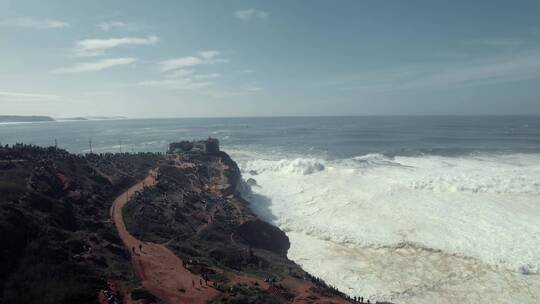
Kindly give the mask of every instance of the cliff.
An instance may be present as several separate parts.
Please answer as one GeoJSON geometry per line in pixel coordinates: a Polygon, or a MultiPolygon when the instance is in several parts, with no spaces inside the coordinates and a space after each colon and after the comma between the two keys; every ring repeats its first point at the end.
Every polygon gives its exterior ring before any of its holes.
{"type": "MultiPolygon", "coordinates": [[[[348,303],[353,302],[338,291],[307,273],[285,256],[290,246],[288,237],[280,229],[258,219],[249,207],[249,203],[243,199],[237,191],[241,181],[240,171],[236,163],[225,152],[189,154],[188,160],[184,156],[170,157],[169,161],[159,167],[156,186],[146,188],[135,195],[126,206],[124,212],[124,220],[130,234],[147,246],[151,244],[163,244],[185,263],[190,272],[200,275],[213,283],[212,287],[219,292],[206,299],[210,303],[348,303]]],[[[148,288],[156,294],[164,294],[165,299],[183,300],[183,293],[174,296],[166,293],[158,286],[148,283],[148,288]]],[[[152,277],[152,271],[143,271],[143,277],[152,277]]],[[[204,283],[201,287],[201,292],[205,291],[204,283]]],[[[187,286],[187,294],[192,286],[187,286]]],[[[161,277],[163,285],[166,280],[161,277]]]]}
{"type": "Polygon", "coordinates": [[[0,303],[9,303],[256,303],[351,303],[343,294],[307,273],[285,256],[290,245],[287,236],[279,229],[258,219],[236,190],[241,182],[240,171],[234,161],[224,152],[192,155],[189,161],[149,153],[133,154],[73,155],[59,149],[17,145],[12,147],[0,147],[0,233],[2,237],[0,256],[0,303]]]}

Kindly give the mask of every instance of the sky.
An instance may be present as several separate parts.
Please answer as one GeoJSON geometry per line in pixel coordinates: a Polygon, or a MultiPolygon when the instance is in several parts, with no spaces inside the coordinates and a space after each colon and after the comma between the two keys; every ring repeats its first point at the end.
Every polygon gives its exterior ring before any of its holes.
{"type": "Polygon", "coordinates": [[[457,1],[398,1],[308,1],[164,1],[120,0],[116,1],[0,0],[0,115],[48,115],[56,117],[121,115],[134,118],[181,117],[368,115],[479,115],[540,114],[540,1],[457,1]]]}

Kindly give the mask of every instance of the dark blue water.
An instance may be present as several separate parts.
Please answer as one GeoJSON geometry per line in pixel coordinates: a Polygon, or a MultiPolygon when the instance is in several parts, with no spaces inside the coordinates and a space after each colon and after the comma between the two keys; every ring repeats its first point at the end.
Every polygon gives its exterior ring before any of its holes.
{"type": "Polygon", "coordinates": [[[118,151],[165,151],[169,142],[173,141],[211,137],[219,138],[224,149],[235,148],[268,152],[323,156],[330,159],[344,158],[372,153],[381,153],[387,155],[406,155],[429,154],[453,156],[478,152],[507,153],[540,153],[540,116],[421,116],[415,117],[390,116],[386,117],[298,117],[276,118],[216,118],[194,119],[137,119],[102,121],[84,121],[7,124],[0,125],[0,142],[5,145],[19,142],[53,146],[56,139],[60,147],[75,153],[89,152],[89,139],[92,138],[93,152],[118,151]]]}

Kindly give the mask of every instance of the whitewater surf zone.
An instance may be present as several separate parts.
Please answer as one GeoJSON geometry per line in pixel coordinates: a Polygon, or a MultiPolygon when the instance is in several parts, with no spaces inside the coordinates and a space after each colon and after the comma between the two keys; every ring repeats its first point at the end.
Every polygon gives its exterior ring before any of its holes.
{"type": "Polygon", "coordinates": [[[452,157],[429,155],[387,157],[378,153],[337,160],[253,154],[237,151],[232,155],[239,158],[245,179],[253,178],[256,182],[245,195],[256,214],[287,232],[291,242],[289,257],[307,270],[352,296],[367,296],[373,300],[389,300],[399,303],[536,303],[540,302],[540,154],[474,154],[452,157]]]}

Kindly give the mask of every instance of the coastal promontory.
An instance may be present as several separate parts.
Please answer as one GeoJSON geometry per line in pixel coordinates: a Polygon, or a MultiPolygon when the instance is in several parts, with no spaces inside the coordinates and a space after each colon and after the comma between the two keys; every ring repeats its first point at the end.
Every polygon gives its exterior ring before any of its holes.
{"type": "Polygon", "coordinates": [[[0,228],[2,238],[0,256],[0,299],[5,303],[53,303],[351,303],[355,301],[323,281],[313,276],[288,259],[289,239],[281,230],[257,218],[250,208],[250,202],[244,200],[238,190],[245,185],[235,162],[224,152],[220,151],[218,141],[210,140],[173,145],[168,154],[152,153],[89,154],[77,155],[53,147],[45,148],[22,144],[0,147],[0,228]]]}

